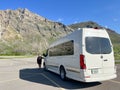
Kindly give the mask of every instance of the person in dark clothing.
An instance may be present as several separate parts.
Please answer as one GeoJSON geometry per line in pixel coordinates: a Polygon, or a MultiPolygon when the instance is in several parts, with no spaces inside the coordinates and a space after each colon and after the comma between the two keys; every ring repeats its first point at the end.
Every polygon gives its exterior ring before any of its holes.
{"type": "Polygon", "coordinates": [[[42,58],[42,56],[38,56],[37,59],[37,63],[39,67],[40,68],[41,68],[42,58]]]}

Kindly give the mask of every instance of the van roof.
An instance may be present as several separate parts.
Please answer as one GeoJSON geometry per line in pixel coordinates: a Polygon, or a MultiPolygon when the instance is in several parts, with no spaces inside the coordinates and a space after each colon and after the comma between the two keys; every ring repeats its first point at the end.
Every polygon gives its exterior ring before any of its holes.
{"type": "Polygon", "coordinates": [[[74,34],[75,36],[75,34],[80,32],[80,30],[82,30],[87,34],[84,36],[88,36],[92,34],[90,33],[94,33],[91,35],[96,36],[98,36],[98,32],[100,36],[105,37],[109,37],[105,29],[101,29],[89,28],[80,28],[76,30],[75,30],[71,33],[66,36],[63,37],[58,39],[53,43],[49,46],[49,48],[54,46],[60,43],[58,42],[62,42],[61,43],[69,40],[69,38],[66,38],[72,35],[70,34],[74,34]]]}
{"type": "Polygon", "coordinates": [[[99,27],[92,28],[88,28],[84,27],[86,28],[79,28],[76,30],[82,30],[86,29],[87,30],[107,30],[104,28],[97,28],[99,27]]]}

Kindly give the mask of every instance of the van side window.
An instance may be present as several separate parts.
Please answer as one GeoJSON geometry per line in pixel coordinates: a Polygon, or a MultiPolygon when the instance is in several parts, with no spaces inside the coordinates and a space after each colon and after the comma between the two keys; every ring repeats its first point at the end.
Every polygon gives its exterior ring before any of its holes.
{"type": "Polygon", "coordinates": [[[111,53],[112,50],[111,47],[109,40],[110,39],[98,37],[86,37],[86,42],[85,40],[86,44],[86,50],[88,53],[95,54],[107,54],[111,53]]]}
{"type": "Polygon", "coordinates": [[[60,56],[69,55],[73,55],[74,53],[74,41],[72,40],[67,42],[66,42],[53,47],[49,49],[49,56],[60,56]]]}

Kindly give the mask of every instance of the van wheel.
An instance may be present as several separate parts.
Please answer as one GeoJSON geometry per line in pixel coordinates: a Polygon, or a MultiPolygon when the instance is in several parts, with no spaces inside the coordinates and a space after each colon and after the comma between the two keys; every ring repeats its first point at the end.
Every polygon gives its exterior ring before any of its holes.
{"type": "Polygon", "coordinates": [[[61,67],[60,70],[60,77],[62,80],[66,80],[66,73],[64,67],[61,67]]]}

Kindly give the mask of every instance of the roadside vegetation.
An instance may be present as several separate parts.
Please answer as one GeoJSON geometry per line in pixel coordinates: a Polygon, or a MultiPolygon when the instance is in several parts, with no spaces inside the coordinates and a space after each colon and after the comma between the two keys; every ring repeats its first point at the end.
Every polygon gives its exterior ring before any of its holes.
{"type": "Polygon", "coordinates": [[[35,57],[33,55],[27,56],[9,56],[3,55],[5,56],[0,56],[0,59],[7,59],[20,58],[28,58],[35,57]]]}
{"type": "Polygon", "coordinates": [[[120,60],[120,44],[116,44],[118,45],[114,45],[114,50],[115,60],[120,60]]]}

